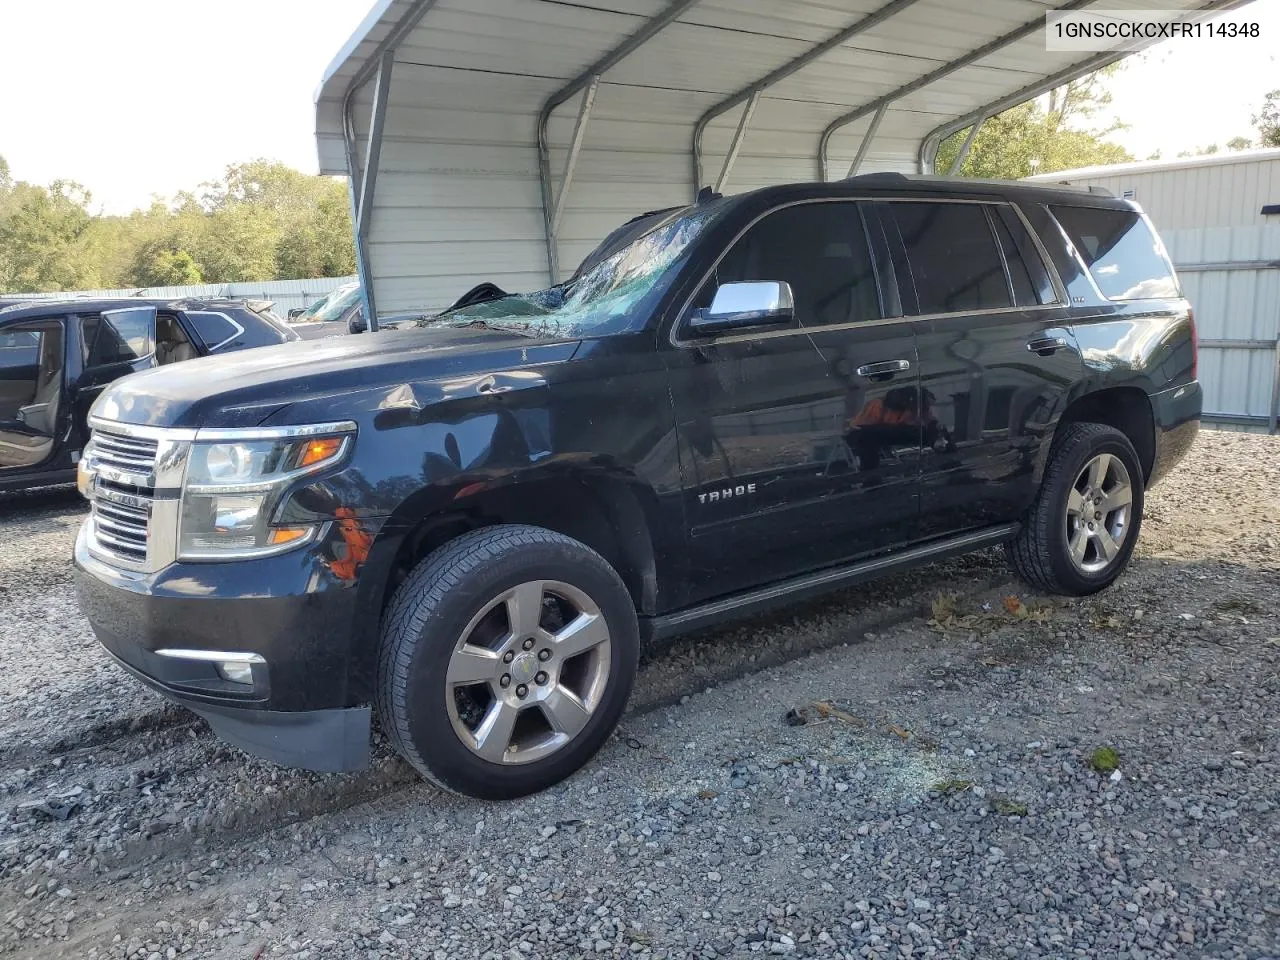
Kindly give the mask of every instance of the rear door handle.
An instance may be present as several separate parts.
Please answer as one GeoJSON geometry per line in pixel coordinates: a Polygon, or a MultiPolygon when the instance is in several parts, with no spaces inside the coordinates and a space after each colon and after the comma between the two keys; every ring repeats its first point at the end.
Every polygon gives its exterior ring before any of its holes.
{"type": "Polygon", "coordinates": [[[1044,337],[1031,340],[1027,344],[1027,349],[1043,356],[1048,356],[1060,349],[1067,347],[1067,341],[1061,337],[1044,337]]]}
{"type": "Polygon", "coordinates": [[[905,359],[896,359],[867,364],[857,367],[855,372],[861,377],[891,377],[898,373],[909,370],[911,366],[910,361],[905,359]]]}

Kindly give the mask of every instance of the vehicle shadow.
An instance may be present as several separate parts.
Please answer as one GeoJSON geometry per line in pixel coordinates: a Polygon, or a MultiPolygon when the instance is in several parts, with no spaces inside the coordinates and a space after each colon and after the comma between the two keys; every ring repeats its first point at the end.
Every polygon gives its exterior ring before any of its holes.
{"type": "Polygon", "coordinates": [[[72,483],[32,490],[0,493],[0,520],[12,517],[26,520],[37,519],[40,513],[46,511],[64,514],[69,510],[76,510],[80,508],[87,512],[88,506],[72,483]]]}

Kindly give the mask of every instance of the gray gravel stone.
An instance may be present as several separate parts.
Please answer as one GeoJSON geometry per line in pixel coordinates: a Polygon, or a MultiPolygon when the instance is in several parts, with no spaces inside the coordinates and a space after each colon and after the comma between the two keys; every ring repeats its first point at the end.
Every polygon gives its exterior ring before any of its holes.
{"type": "Polygon", "coordinates": [[[108,665],[79,614],[69,587],[67,556],[82,507],[69,493],[3,499],[0,522],[14,547],[0,563],[0,745],[0,954],[45,958],[300,957],[725,957],[759,955],[855,957],[1280,957],[1280,823],[1280,445],[1268,438],[1204,433],[1186,465],[1150,493],[1138,561],[1114,589],[1084,600],[1033,597],[1014,584],[990,585],[1003,569],[990,553],[933,567],[767,618],[685,639],[648,654],[624,728],[588,769],[541,795],[502,805],[443,796],[419,782],[381,745],[373,771],[341,778],[304,774],[248,759],[108,665]],[[857,719],[787,727],[784,712],[825,700],[857,719]],[[942,582],[961,595],[954,623],[930,624],[927,602],[942,582]],[[1114,747],[1122,761],[1118,780],[1092,772],[1087,759],[1098,746],[1114,747]],[[71,796],[80,806],[65,821],[32,814],[33,806],[71,796]],[[1014,592],[1039,615],[1024,620],[1005,614],[1003,598],[1014,592]],[[1206,507],[1204,477],[1231,493],[1206,507]]]}

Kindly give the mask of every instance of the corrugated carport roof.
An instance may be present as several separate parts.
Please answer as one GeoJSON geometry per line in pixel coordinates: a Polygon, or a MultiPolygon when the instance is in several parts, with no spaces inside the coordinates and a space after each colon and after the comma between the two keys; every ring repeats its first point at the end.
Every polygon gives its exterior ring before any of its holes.
{"type": "Polygon", "coordinates": [[[1192,0],[1077,0],[1056,4],[1033,0],[635,0],[382,0],[331,64],[317,93],[317,136],[322,173],[351,175],[361,273],[380,313],[442,305],[480,279],[492,279],[511,289],[529,289],[563,276],[618,222],[641,211],[688,201],[704,183],[735,191],[781,182],[843,177],[852,170],[927,171],[942,137],[1120,57],[1122,51],[1088,54],[1045,51],[1044,13],[1085,8],[1181,9],[1194,18],[1240,4],[1192,0]]]}

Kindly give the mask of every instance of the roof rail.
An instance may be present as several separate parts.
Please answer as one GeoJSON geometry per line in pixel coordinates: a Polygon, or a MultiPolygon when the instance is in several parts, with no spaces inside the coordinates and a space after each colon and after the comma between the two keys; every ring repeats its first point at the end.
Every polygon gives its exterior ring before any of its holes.
{"type": "Polygon", "coordinates": [[[1023,180],[1007,180],[996,178],[957,177],[948,175],[932,174],[908,174],[884,171],[857,175],[845,178],[838,182],[853,182],[870,186],[881,184],[891,185],[908,183],[969,184],[1003,187],[1015,186],[1022,187],[1044,187],[1052,189],[1065,189],[1108,197],[1114,197],[1113,193],[1100,186],[1088,186],[1066,182],[1058,183],[1046,180],[1031,181],[1023,180]]]}

